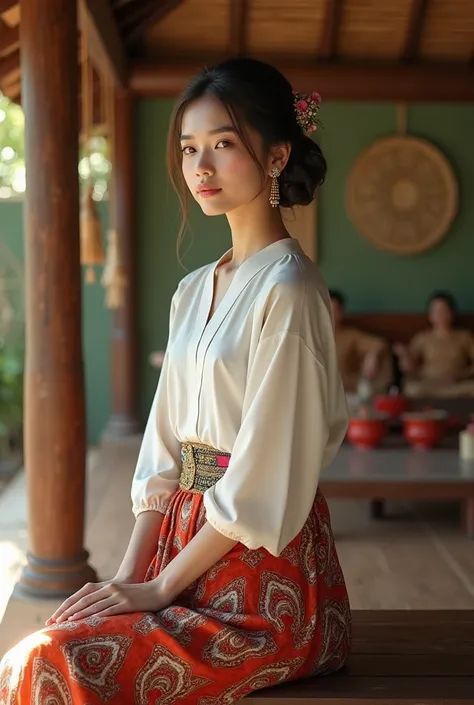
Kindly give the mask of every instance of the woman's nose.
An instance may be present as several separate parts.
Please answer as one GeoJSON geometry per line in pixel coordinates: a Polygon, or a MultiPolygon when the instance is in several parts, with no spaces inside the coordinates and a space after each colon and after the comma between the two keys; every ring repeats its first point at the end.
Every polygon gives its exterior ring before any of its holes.
{"type": "Polygon", "coordinates": [[[210,176],[214,174],[214,168],[211,161],[207,156],[203,154],[197,161],[196,166],[196,173],[198,177],[206,176],[210,176]]]}

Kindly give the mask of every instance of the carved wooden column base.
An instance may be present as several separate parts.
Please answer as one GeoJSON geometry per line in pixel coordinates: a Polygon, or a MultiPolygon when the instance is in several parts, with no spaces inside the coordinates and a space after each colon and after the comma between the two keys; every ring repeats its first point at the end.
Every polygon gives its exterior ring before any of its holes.
{"type": "Polygon", "coordinates": [[[19,596],[38,598],[64,598],[71,595],[82,587],[88,582],[98,582],[96,571],[88,564],[89,553],[84,549],[76,558],[51,560],[37,558],[28,552],[27,558],[28,562],[24,569],[20,579],[15,588],[15,593],[19,596]]]}

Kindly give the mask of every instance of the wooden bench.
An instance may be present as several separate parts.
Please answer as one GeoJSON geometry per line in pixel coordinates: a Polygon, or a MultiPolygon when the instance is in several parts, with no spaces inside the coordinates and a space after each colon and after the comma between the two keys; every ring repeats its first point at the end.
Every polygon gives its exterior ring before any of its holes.
{"type": "Polygon", "coordinates": [[[325,705],[463,705],[474,704],[474,611],[353,611],[353,647],[347,666],[337,674],[299,681],[258,691],[239,701],[240,705],[307,705],[314,703],[325,705]]]}

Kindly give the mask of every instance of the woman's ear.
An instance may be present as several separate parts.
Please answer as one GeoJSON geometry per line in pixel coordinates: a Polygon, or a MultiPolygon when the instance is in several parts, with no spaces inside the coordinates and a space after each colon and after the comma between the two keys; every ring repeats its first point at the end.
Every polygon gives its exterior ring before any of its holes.
{"type": "Polygon", "coordinates": [[[281,173],[287,164],[291,153],[291,143],[280,143],[272,147],[270,155],[269,164],[269,174],[273,168],[277,167],[281,173]]]}

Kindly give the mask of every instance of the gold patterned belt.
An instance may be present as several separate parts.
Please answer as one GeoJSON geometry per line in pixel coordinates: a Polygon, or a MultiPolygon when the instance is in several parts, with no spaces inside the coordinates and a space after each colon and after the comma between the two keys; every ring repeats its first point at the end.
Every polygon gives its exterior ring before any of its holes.
{"type": "Polygon", "coordinates": [[[181,449],[181,462],[182,464],[179,482],[179,487],[183,490],[202,494],[216,483],[224,474],[229,464],[230,458],[230,453],[225,453],[203,444],[193,443],[183,443],[181,449]]]}

